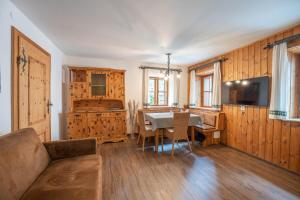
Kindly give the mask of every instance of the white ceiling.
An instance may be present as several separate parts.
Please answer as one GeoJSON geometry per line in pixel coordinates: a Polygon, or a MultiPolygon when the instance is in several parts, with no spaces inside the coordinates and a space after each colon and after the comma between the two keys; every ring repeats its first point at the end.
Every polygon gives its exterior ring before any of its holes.
{"type": "Polygon", "coordinates": [[[171,64],[189,64],[204,60],[244,45],[300,22],[300,0],[10,0],[26,15],[67,55],[85,57],[141,61],[145,62],[166,63],[166,58],[163,54],[167,52],[173,52],[171,64]]]}

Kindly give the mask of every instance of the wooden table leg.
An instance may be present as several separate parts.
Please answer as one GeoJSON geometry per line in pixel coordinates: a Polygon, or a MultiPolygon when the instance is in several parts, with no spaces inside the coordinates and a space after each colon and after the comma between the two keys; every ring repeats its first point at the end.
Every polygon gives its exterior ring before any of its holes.
{"type": "Polygon", "coordinates": [[[159,138],[159,129],[156,129],[155,132],[155,151],[158,152],[158,148],[159,138]]]}
{"type": "Polygon", "coordinates": [[[191,136],[192,144],[194,144],[195,140],[195,131],[194,126],[191,126],[191,136]]]}

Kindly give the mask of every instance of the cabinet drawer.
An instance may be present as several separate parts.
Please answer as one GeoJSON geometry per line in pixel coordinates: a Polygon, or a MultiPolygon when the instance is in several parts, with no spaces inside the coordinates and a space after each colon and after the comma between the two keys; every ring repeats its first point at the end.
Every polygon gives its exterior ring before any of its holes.
{"type": "Polygon", "coordinates": [[[100,112],[98,113],[89,113],[87,114],[89,118],[90,117],[94,118],[101,117],[125,117],[125,114],[127,113],[123,112],[100,112]]]}

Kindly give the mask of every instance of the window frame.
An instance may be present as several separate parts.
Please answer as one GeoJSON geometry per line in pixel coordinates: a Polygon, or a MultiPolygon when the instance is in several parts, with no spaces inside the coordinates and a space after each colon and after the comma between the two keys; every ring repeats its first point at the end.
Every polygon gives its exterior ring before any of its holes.
{"type": "MultiPolygon", "coordinates": [[[[208,108],[212,108],[212,104],[211,106],[208,106],[204,105],[204,93],[206,92],[210,92],[212,96],[213,92],[213,77],[214,79],[213,73],[209,73],[211,74],[208,74],[200,76],[199,77],[201,85],[200,90],[200,107],[208,108]],[[211,85],[211,91],[204,91],[204,79],[207,77],[211,77],[212,82],[211,85]]],[[[211,100],[212,102],[212,99],[211,100]]]]}
{"type": "MultiPolygon", "coordinates": [[[[149,102],[149,106],[168,106],[169,84],[169,80],[165,80],[164,78],[156,77],[149,77],[149,81],[151,80],[154,80],[154,104],[150,104],[149,102]],[[166,101],[165,99],[166,104],[159,105],[158,103],[159,89],[159,80],[163,80],[165,83],[165,95],[166,101]]],[[[148,89],[148,97],[149,95],[149,87],[148,89]]],[[[149,84],[149,83],[148,81],[148,86],[149,84]]]]}

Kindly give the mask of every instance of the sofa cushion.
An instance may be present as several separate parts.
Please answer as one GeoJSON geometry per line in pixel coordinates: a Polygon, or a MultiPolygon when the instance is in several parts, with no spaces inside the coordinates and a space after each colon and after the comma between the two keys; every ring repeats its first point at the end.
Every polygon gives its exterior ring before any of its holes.
{"type": "Polygon", "coordinates": [[[48,154],[44,146],[41,142],[34,129],[30,128],[26,128],[13,133],[8,134],[0,137],[0,199],[11,200],[19,199],[35,180],[45,169],[48,165],[50,161],[48,154]]]}
{"type": "Polygon", "coordinates": [[[85,199],[92,200],[97,200],[101,199],[102,187],[101,158],[98,154],[91,155],[81,156],[65,159],[53,161],[49,166],[33,184],[25,194],[22,198],[22,200],[62,200],[60,199],[69,200],[81,200],[85,199]]]}

